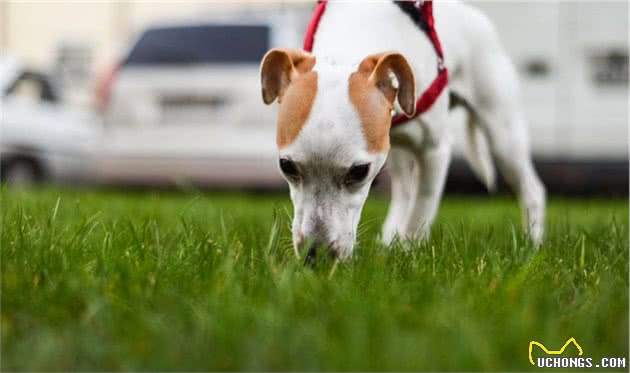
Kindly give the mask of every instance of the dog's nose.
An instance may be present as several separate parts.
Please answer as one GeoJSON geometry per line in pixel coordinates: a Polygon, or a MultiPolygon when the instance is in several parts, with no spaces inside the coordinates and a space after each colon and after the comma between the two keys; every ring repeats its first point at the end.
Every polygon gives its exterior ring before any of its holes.
{"type": "Polygon", "coordinates": [[[304,265],[313,265],[317,257],[320,252],[326,252],[330,251],[329,249],[329,245],[322,241],[318,240],[307,240],[302,246],[302,252],[305,252],[306,254],[304,258],[304,265]]]}

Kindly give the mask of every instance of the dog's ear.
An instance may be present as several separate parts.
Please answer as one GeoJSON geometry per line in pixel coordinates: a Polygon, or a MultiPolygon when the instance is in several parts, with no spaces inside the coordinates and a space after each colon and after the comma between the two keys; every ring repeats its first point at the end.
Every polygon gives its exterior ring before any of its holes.
{"type": "Polygon", "coordinates": [[[271,104],[277,97],[279,102],[292,81],[300,75],[312,70],[315,64],[315,57],[311,54],[304,51],[292,49],[271,49],[263,58],[261,65],[261,83],[263,100],[265,104],[271,104]]]}
{"type": "Polygon", "coordinates": [[[361,73],[368,74],[370,83],[374,84],[384,95],[392,106],[397,96],[399,105],[405,114],[410,117],[415,114],[415,80],[411,69],[407,61],[401,54],[394,52],[384,52],[366,57],[360,64],[358,70],[361,73]],[[395,87],[391,78],[392,73],[395,77],[399,86],[395,87]]]}

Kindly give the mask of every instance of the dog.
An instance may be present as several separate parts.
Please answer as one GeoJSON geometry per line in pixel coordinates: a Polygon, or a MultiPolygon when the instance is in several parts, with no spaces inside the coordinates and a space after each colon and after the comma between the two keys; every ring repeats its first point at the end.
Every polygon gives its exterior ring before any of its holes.
{"type": "Polygon", "coordinates": [[[544,187],[536,173],[531,158],[525,120],[519,100],[517,73],[501,44],[492,24],[481,12],[468,4],[450,1],[434,3],[435,28],[441,41],[449,74],[449,86],[422,115],[390,130],[393,109],[413,117],[417,96],[426,90],[436,75],[436,52],[430,40],[398,4],[388,1],[354,3],[339,1],[330,1],[320,21],[312,52],[289,49],[273,49],[264,56],[261,65],[262,100],[267,104],[278,101],[277,142],[280,171],[288,183],[294,208],[292,235],[296,254],[310,256],[322,249],[339,259],[351,257],[355,243],[360,216],[372,182],[386,162],[391,179],[391,201],[380,238],[387,245],[395,239],[427,239],[441,199],[451,155],[451,137],[449,129],[449,105],[462,104],[467,112],[468,159],[477,176],[492,190],[495,184],[494,162],[516,194],[522,209],[524,230],[533,242],[540,243],[543,237],[546,196],[544,187]]]}

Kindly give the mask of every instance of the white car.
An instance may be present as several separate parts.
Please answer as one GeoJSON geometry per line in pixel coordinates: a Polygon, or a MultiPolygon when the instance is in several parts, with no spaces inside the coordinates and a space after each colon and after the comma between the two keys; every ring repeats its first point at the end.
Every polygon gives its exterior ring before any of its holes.
{"type": "Polygon", "coordinates": [[[91,113],[78,110],[72,110],[60,104],[54,89],[45,75],[26,69],[13,59],[3,56],[0,66],[0,90],[2,94],[0,102],[0,176],[6,184],[32,184],[44,181],[69,181],[84,180],[89,174],[87,170],[90,164],[91,152],[98,129],[95,125],[97,118],[91,113]]]}
{"type": "Polygon", "coordinates": [[[275,145],[275,108],[264,106],[260,93],[259,62],[266,51],[276,45],[301,45],[301,31],[299,27],[291,28],[292,23],[284,17],[275,22],[260,20],[238,21],[210,23],[206,21],[156,25],[143,30],[100,90],[106,121],[102,144],[95,169],[100,179],[107,183],[146,184],[192,184],[218,186],[273,186],[284,185],[277,168],[275,145]]]}

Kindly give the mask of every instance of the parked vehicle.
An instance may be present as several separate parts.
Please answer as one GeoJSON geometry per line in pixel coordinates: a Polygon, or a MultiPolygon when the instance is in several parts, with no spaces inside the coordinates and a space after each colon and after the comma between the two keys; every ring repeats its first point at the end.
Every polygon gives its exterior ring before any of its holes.
{"type": "Polygon", "coordinates": [[[300,32],[289,27],[286,22],[265,22],[259,20],[251,22],[211,23],[206,22],[156,25],[143,30],[100,89],[102,105],[106,119],[106,126],[97,169],[100,177],[107,182],[121,183],[187,183],[217,185],[275,186],[282,185],[275,160],[275,109],[263,105],[260,95],[259,80],[259,62],[266,51],[275,45],[299,45],[300,32]]]}
{"type": "Polygon", "coordinates": [[[3,56],[0,68],[1,115],[0,120],[0,177],[6,184],[33,184],[45,181],[59,181],[84,180],[88,175],[87,171],[93,142],[98,129],[95,125],[96,117],[87,112],[66,108],[59,102],[59,98],[47,76],[38,72],[27,69],[13,59],[3,56]]]}
{"type": "MultiPolygon", "coordinates": [[[[543,181],[551,192],[611,192],[628,194],[628,3],[562,2],[495,2],[477,1],[473,3],[490,17],[499,32],[503,44],[519,72],[523,109],[528,120],[530,141],[536,166],[543,181]]],[[[466,166],[456,158],[448,184],[452,190],[466,186],[466,180],[474,180],[466,166]]],[[[481,184],[477,184],[477,190],[482,190],[481,184]]],[[[457,142],[463,143],[463,135],[457,142]]]]}

